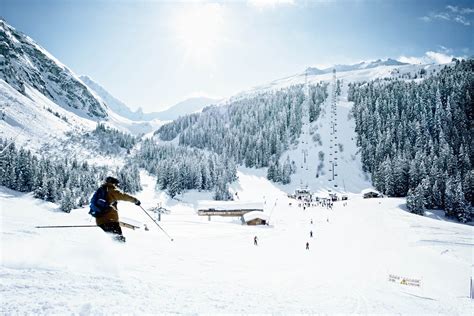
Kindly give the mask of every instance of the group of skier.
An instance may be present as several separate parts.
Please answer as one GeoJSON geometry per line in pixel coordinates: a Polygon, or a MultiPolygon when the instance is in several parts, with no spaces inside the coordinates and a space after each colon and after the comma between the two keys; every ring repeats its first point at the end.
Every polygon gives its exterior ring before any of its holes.
{"type": "MultiPolygon", "coordinates": [[[[322,200],[312,201],[306,200],[302,203],[298,203],[298,207],[303,208],[303,210],[306,210],[306,208],[313,207],[324,207],[324,208],[332,210],[333,206],[334,203],[330,200],[322,200]]],[[[291,202],[290,205],[291,207],[291,202]]]]}

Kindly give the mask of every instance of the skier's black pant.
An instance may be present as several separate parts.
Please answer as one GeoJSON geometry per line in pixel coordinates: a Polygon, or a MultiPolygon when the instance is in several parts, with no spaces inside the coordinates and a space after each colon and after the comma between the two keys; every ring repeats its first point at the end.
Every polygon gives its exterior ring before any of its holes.
{"type": "Polygon", "coordinates": [[[116,239],[121,241],[125,241],[125,237],[123,237],[121,228],[119,223],[117,222],[111,222],[109,223],[108,223],[97,225],[101,228],[106,232],[109,233],[116,235],[116,239]]]}

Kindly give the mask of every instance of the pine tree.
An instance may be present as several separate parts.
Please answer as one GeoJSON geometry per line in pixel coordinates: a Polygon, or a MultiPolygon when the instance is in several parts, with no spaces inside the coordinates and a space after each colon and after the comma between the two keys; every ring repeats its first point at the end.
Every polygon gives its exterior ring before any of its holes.
{"type": "Polygon", "coordinates": [[[417,187],[413,192],[411,189],[408,191],[407,200],[407,207],[409,211],[416,214],[423,215],[425,210],[425,207],[423,201],[424,198],[422,185],[421,184],[417,186],[417,187]]]}
{"type": "Polygon", "coordinates": [[[69,213],[75,206],[73,195],[69,189],[65,189],[63,196],[61,200],[60,209],[64,212],[65,212],[69,213]]]}

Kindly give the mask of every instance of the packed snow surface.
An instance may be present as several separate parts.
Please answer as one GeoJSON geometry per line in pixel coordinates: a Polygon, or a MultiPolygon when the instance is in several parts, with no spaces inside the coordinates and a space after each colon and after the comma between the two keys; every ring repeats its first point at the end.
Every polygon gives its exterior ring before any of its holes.
{"type": "Polygon", "coordinates": [[[232,218],[197,216],[195,208],[198,201],[210,198],[210,193],[190,192],[173,200],[154,190],[155,178],[142,174],[144,190],[137,195],[145,209],[156,206],[159,201],[172,213],[162,215],[160,225],[175,241],[171,241],[135,204],[124,202],[119,203],[120,215],[147,224],[150,231],[123,229],[128,241],[124,244],[114,241],[97,227],[38,229],[36,225],[93,225],[86,208],[74,210],[69,214],[58,211],[58,206],[0,187],[1,224],[0,311],[1,315],[22,314],[77,314],[210,313],[236,313],[413,314],[472,315],[474,305],[469,296],[469,290],[473,256],[473,227],[447,221],[433,214],[423,217],[405,211],[403,198],[362,199],[360,194],[349,194],[348,203],[336,202],[332,210],[318,206],[304,209],[257,171],[243,168],[238,171],[239,180],[230,188],[243,199],[261,201],[269,206],[270,226],[243,226],[238,218],[232,218]],[[420,283],[419,287],[389,281],[390,275],[420,283]],[[258,236],[258,247],[253,244],[254,236],[258,236]],[[309,241],[309,251],[305,246],[309,241]]]}

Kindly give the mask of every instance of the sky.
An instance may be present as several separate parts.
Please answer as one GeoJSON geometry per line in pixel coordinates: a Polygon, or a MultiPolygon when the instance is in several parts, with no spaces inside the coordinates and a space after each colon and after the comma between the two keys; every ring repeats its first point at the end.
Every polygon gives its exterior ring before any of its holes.
{"type": "Polygon", "coordinates": [[[146,112],[161,111],[191,96],[227,97],[249,88],[304,71],[308,66],[325,67],[335,64],[344,64],[390,57],[406,62],[447,62],[453,57],[473,56],[474,1],[406,0],[312,0],[173,1],[131,0],[85,0],[81,1],[63,0],[0,0],[0,15],[12,26],[31,37],[77,74],[89,76],[134,110],[140,107],[146,112]]]}

